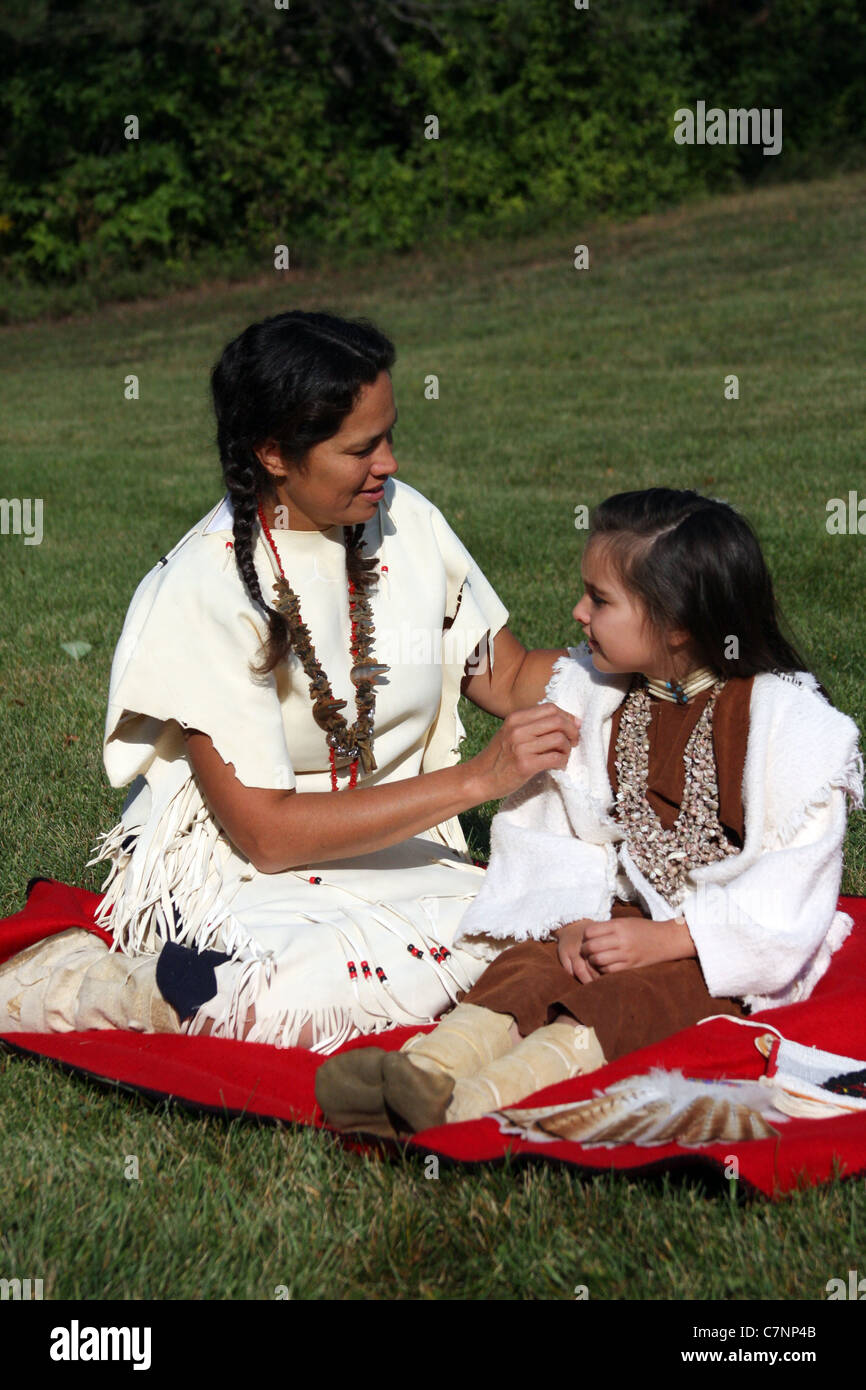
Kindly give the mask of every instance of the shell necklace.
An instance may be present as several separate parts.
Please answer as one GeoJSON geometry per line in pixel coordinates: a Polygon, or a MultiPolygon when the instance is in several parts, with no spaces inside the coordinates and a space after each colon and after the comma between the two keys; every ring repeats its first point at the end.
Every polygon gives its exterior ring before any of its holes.
{"type": "MultiPolygon", "coordinates": [[[[349,768],[349,788],[357,784],[359,763],[364,776],[377,769],[372,749],[376,695],[373,682],[389,670],[388,666],[374,663],[372,646],[374,627],[367,591],[349,579],[348,584],[351,625],[350,652],[353,662],[350,678],[355,688],[356,720],[350,727],[340,712],[348,702],[335,698],[327,676],[318,660],[308,630],[301,617],[299,601],[289,585],[260,501],[257,515],[263,532],[274,554],[281,576],[272,586],[278,595],[273,607],[286,619],[295,653],[301,661],[310,684],[314,721],[325,731],[329,754],[332,790],[337,790],[337,769],[349,768]]],[[[346,548],[356,543],[349,528],[343,527],[346,548]]]]}
{"type": "Polygon", "coordinates": [[[633,685],[624,702],[616,745],[617,797],[617,819],[624,829],[629,855],[645,877],[670,905],[678,906],[688,891],[685,880],[691,869],[740,852],[728,839],[718,817],[718,781],[712,738],[712,719],[714,704],[726,681],[718,679],[684,750],[685,777],[681,807],[673,828],[665,829],[646,796],[649,772],[649,729],[652,703],[647,685],[633,685]]]}

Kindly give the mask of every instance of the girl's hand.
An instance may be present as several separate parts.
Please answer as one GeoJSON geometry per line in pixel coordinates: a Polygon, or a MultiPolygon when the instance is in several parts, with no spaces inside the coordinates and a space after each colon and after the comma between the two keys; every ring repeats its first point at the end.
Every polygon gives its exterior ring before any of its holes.
{"type": "Polygon", "coordinates": [[[479,788],[479,802],[501,798],[518,789],[539,772],[552,769],[564,769],[572,749],[579,740],[580,720],[551,703],[547,702],[508,715],[486,748],[465,766],[471,768],[479,788]]]}
{"type": "Polygon", "coordinates": [[[558,932],[558,954],[560,963],[566,971],[580,982],[588,984],[599,977],[599,973],[584,957],[581,950],[586,928],[592,924],[586,918],[564,925],[558,932]]]}
{"type": "Polygon", "coordinates": [[[632,969],[663,962],[697,957],[696,948],[685,923],[674,919],[659,921],[629,917],[600,922],[591,921],[584,924],[581,953],[587,963],[598,972],[603,974],[632,969]]]}

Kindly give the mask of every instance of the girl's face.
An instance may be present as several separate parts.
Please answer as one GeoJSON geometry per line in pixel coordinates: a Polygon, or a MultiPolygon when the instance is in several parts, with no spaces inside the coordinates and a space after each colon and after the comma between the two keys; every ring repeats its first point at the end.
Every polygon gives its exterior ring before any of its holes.
{"type": "MultiPolygon", "coordinates": [[[[270,441],[257,450],[258,458],[275,479],[276,506],[288,506],[288,528],[299,530],[322,530],[338,525],[352,525],[370,520],[383,496],[383,486],[386,479],[397,472],[398,466],[391,449],[392,433],[397,417],[390,374],[382,371],[374,383],[363,386],[357,405],[344,420],[339,433],[308,450],[303,471],[283,461],[275,443],[270,441]]],[[[273,520],[268,508],[264,506],[268,521],[273,520]]]]}
{"type": "Polygon", "coordinates": [[[605,546],[595,541],[586,546],[581,569],[585,592],[573,611],[573,618],[583,626],[596,669],[603,672],[623,674],[639,672],[656,679],[682,679],[694,663],[689,660],[689,638],[687,633],[676,631],[660,634],[650,624],[642,600],[625,588],[615,568],[608,560],[605,546]]]}

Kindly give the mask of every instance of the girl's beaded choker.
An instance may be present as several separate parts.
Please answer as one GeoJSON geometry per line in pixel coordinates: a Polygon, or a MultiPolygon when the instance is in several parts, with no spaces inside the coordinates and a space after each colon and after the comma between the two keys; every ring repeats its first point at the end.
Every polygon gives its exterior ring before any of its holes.
{"type": "Polygon", "coordinates": [[[660,699],[680,704],[686,704],[697,694],[709,688],[719,680],[718,674],[708,668],[704,667],[691,673],[685,682],[662,681],[644,676],[646,687],[650,693],[660,699]]]}

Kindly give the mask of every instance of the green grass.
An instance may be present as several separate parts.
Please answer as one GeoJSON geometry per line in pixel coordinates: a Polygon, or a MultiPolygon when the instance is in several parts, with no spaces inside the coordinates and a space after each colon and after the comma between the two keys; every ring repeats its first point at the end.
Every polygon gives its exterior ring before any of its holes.
{"type": "MultiPolygon", "coordinates": [[[[306,274],[106,310],[91,317],[0,330],[4,496],[44,499],[43,545],[2,536],[0,915],[20,909],[27,879],[36,873],[98,889],[102,875],[84,865],[97,833],[115,822],[125,791],[108,786],[100,756],[111,655],[139,578],[222,494],[207,398],[207,371],[225,341],[254,318],[292,306],[371,316],[395,337],[400,475],[440,505],[512,611],[512,627],[529,646],[571,642],[582,534],[573,525],[575,507],[631,486],[693,486],[729,500],[752,518],[764,543],[786,614],[835,702],[862,725],[866,719],[866,537],[826,533],[827,499],[865,489],[862,325],[866,318],[866,252],[862,232],[866,177],[858,175],[698,204],[624,226],[564,227],[529,240],[428,258],[395,256],[364,272],[306,274]],[[591,271],[573,270],[570,249],[580,240],[591,246],[591,271]],[[724,376],[739,375],[740,401],[724,400],[724,376]],[[124,377],[140,376],[140,400],[124,401],[124,377]],[[75,639],[92,647],[77,663],[60,646],[75,639]],[[424,400],[424,378],[439,375],[440,400],[424,400]]],[[[735,1203],[722,1183],[589,1178],[552,1168],[449,1169],[427,1182],[422,1161],[357,1156],[326,1135],[161,1111],[30,1060],[0,1058],[0,1276],[43,1277],[50,1298],[272,1298],[282,1284],[296,1297],[567,1298],[584,1282],[593,1298],[820,1298],[827,1280],[862,1262],[866,1198],[861,1184],[836,1183],[773,1203],[735,1203]],[[139,1156],[139,1181],[123,1178],[124,1156],[139,1156]]],[[[854,816],[848,836],[845,892],[866,893],[866,818],[854,816]]],[[[495,721],[467,707],[468,754],[481,748],[495,721]]],[[[483,848],[491,807],[465,818],[474,844],[483,848]]]]}
{"type": "Polygon", "coordinates": [[[586,1285],[590,1299],[823,1299],[827,1281],[861,1265],[866,1193],[861,1182],[803,1190],[781,1203],[745,1202],[723,1179],[658,1176],[637,1180],[609,1173],[584,1177],[539,1162],[473,1169],[441,1164],[437,1178],[422,1154],[391,1158],[347,1153],[336,1138],[320,1132],[200,1117],[90,1086],[35,1060],[4,1057],[0,1062],[6,1136],[27,1136],[26,1147],[4,1156],[0,1264],[8,1276],[43,1278],[46,1299],[264,1299],[359,1298],[571,1299],[577,1285],[586,1285]]]}

